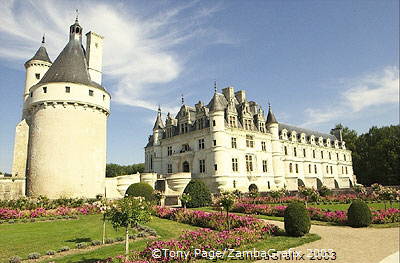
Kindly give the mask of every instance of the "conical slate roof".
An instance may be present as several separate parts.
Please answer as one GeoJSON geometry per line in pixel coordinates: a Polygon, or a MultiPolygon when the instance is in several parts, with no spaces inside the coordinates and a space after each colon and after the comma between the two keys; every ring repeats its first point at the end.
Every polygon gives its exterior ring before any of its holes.
{"type": "Polygon", "coordinates": [[[222,94],[217,94],[219,93],[215,92],[213,97],[211,101],[210,102],[207,107],[208,107],[210,111],[224,111],[227,104],[227,102],[225,98],[222,94]]]}
{"type": "Polygon", "coordinates": [[[278,123],[272,111],[270,105],[269,107],[269,111],[267,117],[267,124],[278,123]]]}
{"type": "Polygon", "coordinates": [[[104,90],[102,86],[92,81],[88,72],[85,51],[79,40],[71,39],[46,73],[41,80],[39,84],[54,82],[66,82],[77,83],[92,86],[104,90]]]}
{"type": "Polygon", "coordinates": [[[49,57],[45,47],[42,45],[37,51],[33,57],[29,60],[25,63],[27,63],[33,60],[45,61],[46,62],[51,63],[51,61],[49,57]]]}
{"type": "Polygon", "coordinates": [[[163,129],[165,127],[162,121],[161,115],[161,111],[159,108],[156,120],[154,125],[153,130],[159,129],[163,129]]]}

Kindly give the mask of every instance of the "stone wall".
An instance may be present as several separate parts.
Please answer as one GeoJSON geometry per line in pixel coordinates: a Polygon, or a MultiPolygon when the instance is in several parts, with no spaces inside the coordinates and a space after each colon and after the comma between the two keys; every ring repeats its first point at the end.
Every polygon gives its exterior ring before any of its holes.
{"type": "Polygon", "coordinates": [[[0,200],[11,199],[16,199],[20,197],[25,196],[25,178],[5,177],[2,176],[4,175],[0,175],[0,200]]]}

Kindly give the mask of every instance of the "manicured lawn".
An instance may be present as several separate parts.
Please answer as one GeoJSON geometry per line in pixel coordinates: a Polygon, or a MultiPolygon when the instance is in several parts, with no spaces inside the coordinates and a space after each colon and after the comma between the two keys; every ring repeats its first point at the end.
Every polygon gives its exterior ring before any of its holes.
{"type": "MultiPolygon", "coordinates": [[[[310,203],[309,206],[313,207],[317,207],[323,209],[328,209],[332,211],[338,210],[347,211],[350,205],[351,204],[320,204],[310,203]]],[[[385,207],[384,203],[380,202],[382,203],[367,203],[367,205],[372,209],[376,209],[374,210],[380,209],[384,209],[385,207]]],[[[400,204],[398,201],[397,203],[393,203],[392,206],[394,208],[400,209],[400,204]]],[[[388,202],[386,205],[386,208],[390,208],[390,204],[388,202]]]]}
{"type": "MultiPolygon", "coordinates": [[[[75,249],[77,243],[84,242],[89,242],[93,240],[101,240],[102,230],[102,226],[101,215],[90,215],[88,216],[82,216],[77,220],[71,220],[57,221],[15,224],[4,224],[0,225],[0,262],[8,262],[8,258],[17,255],[26,259],[28,254],[32,252],[39,252],[42,256],[49,250],[57,250],[64,246],[68,246],[75,249]]],[[[161,219],[155,217],[147,225],[156,230],[159,235],[163,238],[169,239],[177,236],[182,232],[175,229],[188,230],[195,229],[195,227],[161,219]]],[[[108,256],[119,254],[124,251],[122,243],[102,248],[81,256],[80,258],[87,257],[91,258],[96,257],[104,258],[108,256]]],[[[114,238],[118,236],[123,236],[122,230],[116,232],[108,222],[107,224],[107,238],[114,238]]],[[[81,260],[73,255],[73,261],[61,261],[57,260],[57,262],[75,262],[81,260]]],[[[138,245],[144,247],[145,241],[137,241],[138,245]]]]}

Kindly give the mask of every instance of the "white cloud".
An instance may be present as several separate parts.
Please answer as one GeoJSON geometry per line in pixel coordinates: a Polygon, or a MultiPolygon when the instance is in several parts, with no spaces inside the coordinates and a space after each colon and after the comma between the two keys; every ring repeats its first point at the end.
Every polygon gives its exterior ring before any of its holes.
{"type": "Polygon", "coordinates": [[[307,117],[307,121],[302,125],[307,126],[311,126],[317,124],[325,123],[336,120],[338,118],[350,118],[359,113],[373,108],[379,106],[379,110],[388,105],[399,103],[399,67],[387,67],[380,71],[365,75],[364,76],[352,79],[340,81],[338,84],[344,91],[339,94],[338,102],[328,105],[324,108],[309,108],[305,110],[307,117]]]}
{"type": "Polygon", "coordinates": [[[42,34],[46,33],[47,49],[52,59],[56,57],[67,42],[69,25],[73,23],[75,16],[75,9],[79,7],[79,20],[85,31],[92,30],[105,36],[103,67],[107,83],[112,83],[107,88],[112,92],[114,102],[155,110],[158,103],[163,103],[163,110],[168,110],[173,112],[177,110],[176,104],[170,102],[169,96],[173,95],[173,89],[165,90],[161,86],[178,78],[183,71],[187,54],[181,52],[182,44],[190,42],[194,49],[214,43],[232,44],[233,42],[226,35],[206,24],[209,18],[221,9],[218,5],[203,7],[197,2],[182,3],[178,6],[157,8],[153,7],[145,12],[137,10],[121,2],[67,1],[31,1],[3,0],[0,4],[0,35],[2,42],[0,49],[0,57],[9,60],[28,60],[38,48],[42,34]]]}

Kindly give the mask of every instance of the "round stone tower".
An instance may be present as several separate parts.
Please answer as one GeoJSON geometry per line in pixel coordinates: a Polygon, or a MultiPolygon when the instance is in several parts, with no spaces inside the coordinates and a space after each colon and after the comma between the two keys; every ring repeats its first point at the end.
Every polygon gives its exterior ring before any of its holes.
{"type": "Polygon", "coordinates": [[[104,193],[105,181],[107,119],[110,112],[110,95],[100,84],[92,80],[102,81],[98,75],[101,71],[101,48],[95,49],[102,46],[102,37],[90,31],[87,35],[87,54],[82,45],[82,28],[76,19],[69,32],[69,41],[63,50],[38,83],[33,85],[29,84],[25,109],[29,118],[29,138],[27,160],[27,195],[32,196],[44,195],[50,198],[69,197],[85,197],[92,198],[99,194],[104,193]],[[88,65],[96,65],[96,78],[91,77],[88,65]],[[91,63],[86,58],[100,59],[100,63],[96,61],[91,63]]]}

